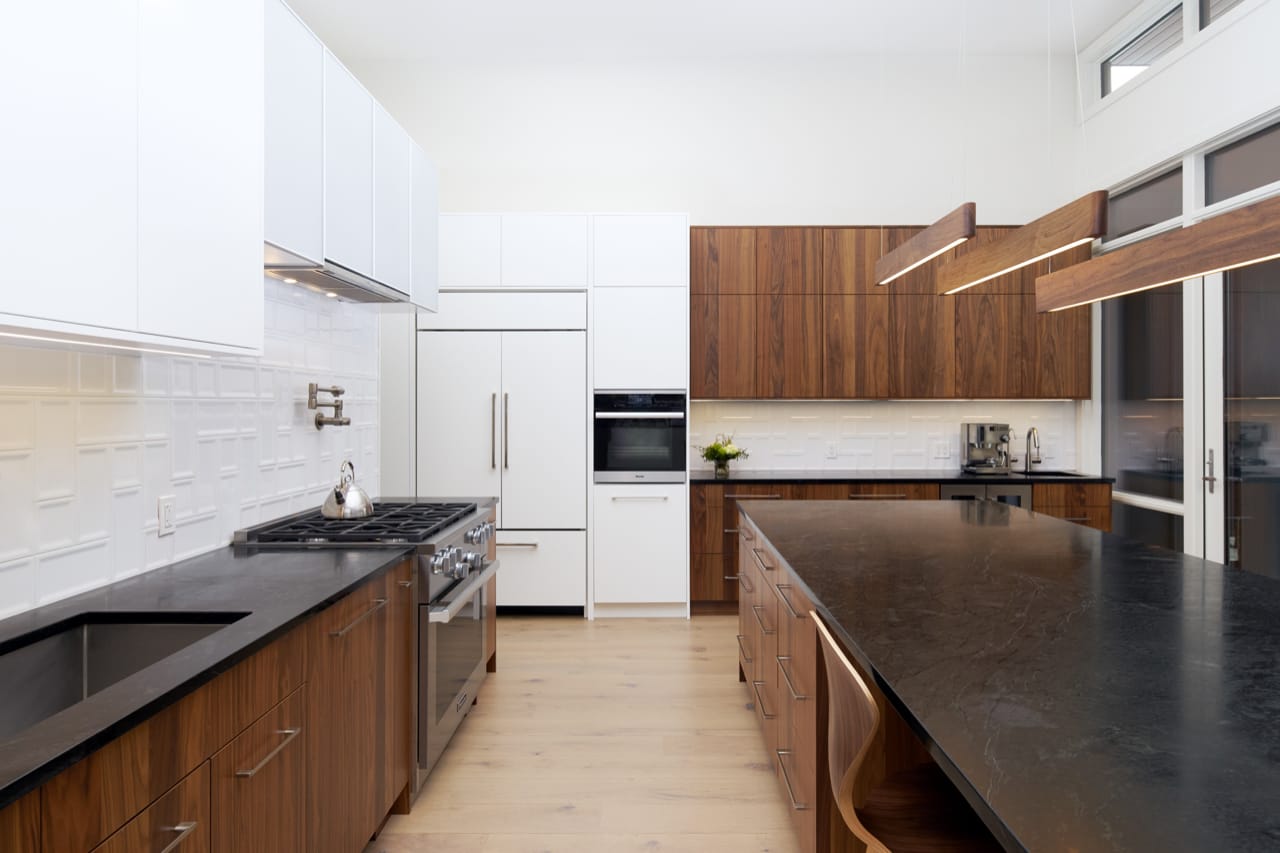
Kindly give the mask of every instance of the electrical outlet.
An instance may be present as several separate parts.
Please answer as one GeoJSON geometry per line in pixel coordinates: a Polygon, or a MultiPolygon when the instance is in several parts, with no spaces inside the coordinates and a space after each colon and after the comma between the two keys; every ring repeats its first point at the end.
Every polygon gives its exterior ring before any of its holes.
{"type": "Polygon", "coordinates": [[[933,447],[933,458],[941,460],[949,459],[951,455],[949,446],[947,442],[934,442],[933,447]]]}
{"type": "Polygon", "coordinates": [[[826,459],[833,460],[838,457],[838,448],[836,442],[828,442],[826,448],[826,459]]]}
{"type": "Polygon", "coordinates": [[[170,495],[158,497],[157,508],[158,536],[172,535],[176,530],[176,496],[170,495]]]}

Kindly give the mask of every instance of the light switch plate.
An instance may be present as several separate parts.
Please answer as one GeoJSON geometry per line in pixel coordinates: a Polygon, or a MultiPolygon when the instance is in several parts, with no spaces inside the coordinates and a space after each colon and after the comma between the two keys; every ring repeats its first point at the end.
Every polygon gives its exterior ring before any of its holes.
{"type": "Polygon", "coordinates": [[[170,495],[158,497],[157,508],[158,536],[172,535],[176,530],[176,496],[170,495]]]}
{"type": "Polygon", "coordinates": [[[948,443],[944,442],[934,442],[933,447],[933,458],[941,460],[949,459],[951,455],[948,443]]]}

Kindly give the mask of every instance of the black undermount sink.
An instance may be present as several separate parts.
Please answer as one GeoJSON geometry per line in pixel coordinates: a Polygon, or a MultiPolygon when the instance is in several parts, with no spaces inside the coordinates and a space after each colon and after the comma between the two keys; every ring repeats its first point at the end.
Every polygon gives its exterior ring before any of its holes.
{"type": "Polygon", "coordinates": [[[248,615],[244,613],[189,612],[144,614],[84,613],[72,619],[17,638],[0,646],[0,694],[7,698],[0,705],[0,738],[1,742],[248,615]]]}

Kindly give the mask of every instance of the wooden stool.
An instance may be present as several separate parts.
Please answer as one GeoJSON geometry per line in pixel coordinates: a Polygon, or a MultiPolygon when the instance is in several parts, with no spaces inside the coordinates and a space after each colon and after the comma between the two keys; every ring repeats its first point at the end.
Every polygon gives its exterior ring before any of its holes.
{"type": "Polygon", "coordinates": [[[855,809],[853,793],[858,774],[882,720],[879,709],[867,686],[817,614],[811,611],[821,642],[828,683],[829,707],[828,754],[832,791],[844,821],[855,836],[866,844],[869,853],[965,853],[1003,850],[938,767],[931,763],[893,774],[869,793],[863,805],[855,809]]]}

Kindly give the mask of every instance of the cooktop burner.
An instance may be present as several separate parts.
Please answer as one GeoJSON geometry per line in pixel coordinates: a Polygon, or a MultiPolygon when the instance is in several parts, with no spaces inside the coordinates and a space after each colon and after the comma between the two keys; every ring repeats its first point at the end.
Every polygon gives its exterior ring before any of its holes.
{"type": "Polygon", "coordinates": [[[476,503],[375,503],[373,516],[361,519],[346,520],[325,518],[318,509],[246,531],[246,544],[289,544],[296,545],[353,544],[421,544],[438,532],[475,511],[476,503]]]}

